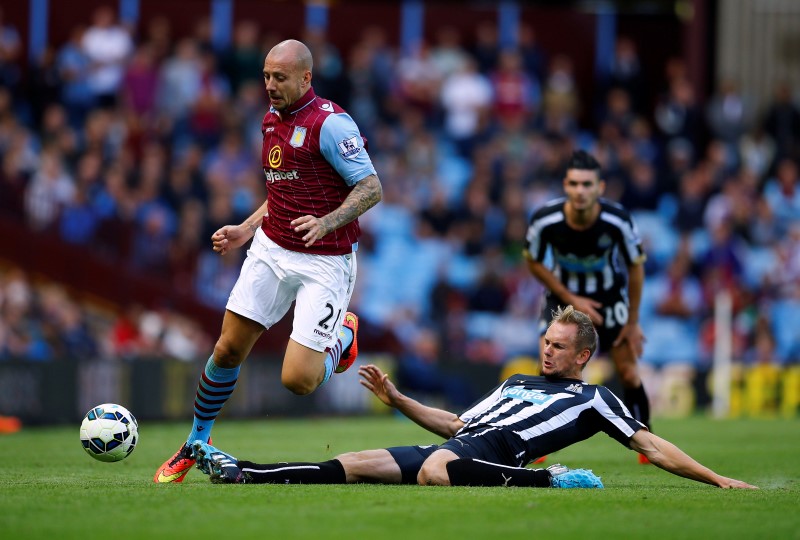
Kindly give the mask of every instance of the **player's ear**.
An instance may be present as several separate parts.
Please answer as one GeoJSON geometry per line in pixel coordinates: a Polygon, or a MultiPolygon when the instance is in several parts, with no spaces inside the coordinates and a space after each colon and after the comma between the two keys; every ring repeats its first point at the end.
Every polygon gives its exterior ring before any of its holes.
{"type": "Polygon", "coordinates": [[[600,179],[598,185],[599,190],[599,194],[602,196],[604,194],[606,187],[606,183],[604,180],[600,179]]]}

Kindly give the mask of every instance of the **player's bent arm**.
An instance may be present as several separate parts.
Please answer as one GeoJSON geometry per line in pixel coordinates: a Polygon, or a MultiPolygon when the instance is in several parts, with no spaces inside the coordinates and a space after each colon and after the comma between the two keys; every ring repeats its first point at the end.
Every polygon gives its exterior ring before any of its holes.
{"type": "Polygon", "coordinates": [[[757,487],[738,480],[725,477],[718,474],[696,461],[669,441],[657,436],[644,429],[636,432],[629,443],[631,448],[645,455],[651,463],[667,471],[679,476],[723,488],[759,489],[757,487]]]}
{"type": "Polygon", "coordinates": [[[352,190],[338,208],[320,219],[322,227],[322,232],[321,237],[353,221],[372,207],[376,205],[382,198],[382,186],[376,174],[371,174],[356,183],[352,190]]]}
{"type": "Polygon", "coordinates": [[[531,273],[542,285],[553,293],[563,302],[567,304],[574,304],[574,294],[566,288],[550,269],[540,262],[532,259],[530,255],[526,253],[526,260],[531,273]]]}

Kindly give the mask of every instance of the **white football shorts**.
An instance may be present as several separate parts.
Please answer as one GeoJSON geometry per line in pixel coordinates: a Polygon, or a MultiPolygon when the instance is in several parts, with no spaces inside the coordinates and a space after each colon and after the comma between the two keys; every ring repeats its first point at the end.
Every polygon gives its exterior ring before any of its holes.
{"type": "Polygon", "coordinates": [[[356,252],[343,255],[318,255],[291,251],[279,246],[258,229],[248,251],[239,276],[229,297],[226,309],[260,323],[267,329],[282,319],[294,300],[295,307],[291,339],[307,347],[322,352],[333,346],[338,338],[339,330],[353,292],[357,271],[356,252]]]}

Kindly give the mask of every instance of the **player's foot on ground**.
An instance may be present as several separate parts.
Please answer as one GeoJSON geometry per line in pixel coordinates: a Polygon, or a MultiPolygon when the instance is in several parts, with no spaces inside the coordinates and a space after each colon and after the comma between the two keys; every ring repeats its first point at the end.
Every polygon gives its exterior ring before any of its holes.
{"type": "Polygon", "coordinates": [[[179,450],[156,471],[154,478],[154,483],[181,483],[190,469],[195,463],[192,448],[185,442],[179,450]]]}
{"type": "MultiPolygon", "coordinates": [[[[154,478],[154,483],[179,483],[183,481],[186,475],[195,463],[194,453],[192,447],[187,443],[183,444],[179,450],[156,471],[154,478]]],[[[211,443],[210,437],[208,442],[211,443]]]]}
{"type": "Polygon", "coordinates": [[[212,483],[245,483],[247,479],[246,475],[238,466],[238,460],[234,457],[210,445],[199,440],[193,442],[192,447],[196,461],[196,467],[206,474],[210,475],[210,479],[212,483]]]}
{"type": "Polygon", "coordinates": [[[571,469],[560,464],[555,464],[546,468],[551,473],[551,486],[555,488],[598,488],[600,489],[604,487],[600,478],[590,470],[584,469],[571,469]]]}
{"type": "Polygon", "coordinates": [[[638,463],[644,465],[650,464],[651,463],[647,457],[643,454],[639,453],[641,454],[638,454],[638,463]]]}
{"type": "Polygon", "coordinates": [[[353,339],[350,345],[342,351],[339,362],[335,369],[335,373],[342,373],[351,367],[358,355],[358,347],[357,336],[359,321],[358,317],[353,312],[346,312],[343,323],[343,326],[352,330],[353,334],[353,339]]]}
{"type": "Polygon", "coordinates": [[[545,462],[547,458],[547,455],[546,455],[538,457],[534,460],[533,461],[534,464],[540,464],[545,462]]]}

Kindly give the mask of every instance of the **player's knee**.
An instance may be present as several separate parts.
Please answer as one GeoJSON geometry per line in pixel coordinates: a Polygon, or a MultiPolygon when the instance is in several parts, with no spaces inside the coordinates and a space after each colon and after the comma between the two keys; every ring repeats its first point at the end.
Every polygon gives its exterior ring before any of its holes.
{"type": "Polygon", "coordinates": [[[215,345],[214,350],[214,360],[216,365],[223,368],[234,368],[240,365],[243,361],[246,354],[236,348],[223,339],[219,339],[215,345]]]}
{"type": "Polygon", "coordinates": [[[450,485],[449,478],[445,467],[438,464],[431,464],[425,463],[421,468],[417,478],[418,485],[443,486],[450,485]]]}
{"type": "Polygon", "coordinates": [[[629,388],[634,388],[639,386],[641,382],[640,377],[635,365],[623,365],[618,371],[620,381],[623,386],[629,388]]]}
{"type": "Polygon", "coordinates": [[[288,390],[297,395],[307,395],[313,392],[319,385],[320,381],[311,378],[306,376],[283,373],[282,376],[282,383],[288,390]]]}

